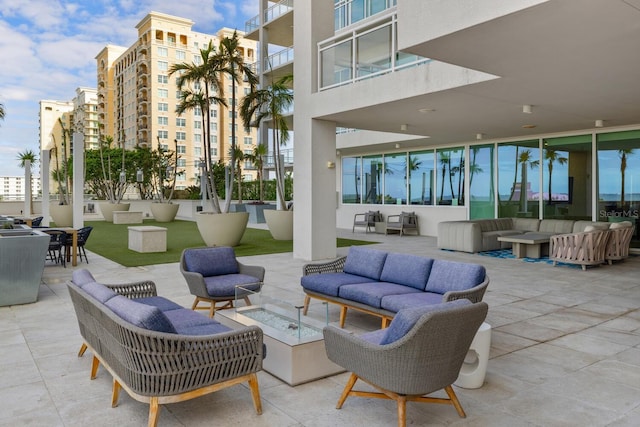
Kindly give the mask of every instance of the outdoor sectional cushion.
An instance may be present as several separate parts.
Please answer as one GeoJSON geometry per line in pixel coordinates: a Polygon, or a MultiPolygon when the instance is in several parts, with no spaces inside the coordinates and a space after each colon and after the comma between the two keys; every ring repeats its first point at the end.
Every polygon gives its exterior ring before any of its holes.
{"type": "Polygon", "coordinates": [[[387,256],[386,252],[381,251],[358,246],[351,246],[342,272],[365,277],[375,280],[379,280],[387,256]]]}
{"type": "Polygon", "coordinates": [[[212,297],[227,297],[235,294],[236,286],[241,286],[245,289],[256,291],[260,290],[260,281],[256,277],[244,274],[225,274],[225,275],[206,277],[203,278],[207,289],[207,293],[212,297]]]}
{"type": "Polygon", "coordinates": [[[95,282],[95,278],[92,275],[89,270],[85,269],[75,270],[72,274],[72,280],[77,286],[82,287],[88,283],[95,282]]]}
{"type": "Polygon", "coordinates": [[[469,289],[482,283],[486,276],[485,268],[481,265],[477,264],[465,263],[443,260],[434,260],[426,287],[425,291],[443,294],[449,291],[459,291],[469,289]]]}
{"type": "Polygon", "coordinates": [[[201,314],[185,308],[181,308],[176,310],[171,310],[164,313],[178,334],[185,335],[208,335],[226,332],[232,330],[232,329],[219,323],[215,320],[206,317],[201,314]]]}
{"type": "Polygon", "coordinates": [[[188,271],[200,273],[203,277],[224,275],[231,274],[239,273],[239,268],[233,248],[229,247],[216,247],[214,248],[208,247],[206,248],[200,248],[190,249],[186,251],[184,260],[188,271]],[[210,261],[215,258],[215,262],[210,261]]]}
{"type": "Polygon", "coordinates": [[[443,295],[438,293],[428,292],[423,292],[417,293],[395,295],[388,295],[382,298],[381,305],[382,309],[396,313],[403,309],[425,305],[442,303],[443,295]]]}
{"type": "Polygon", "coordinates": [[[301,277],[301,284],[304,289],[330,296],[337,297],[339,288],[344,285],[371,282],[370,278],[344,273],[325,273],[321,274],[315,274],[301,277]]]}
{"type": "Polygon", "coordinates": [[[344,285],[339,288],[338,297],[362,303],[375,308],[380,308],[381,304],[382,298],[389,295],[407,294],[422,293],[422,291],[409,286],[386,282],[375,282],[371,283],[367,283],[344,285]]]}
{"type": "Polygon", "coordinates": [[[183,307],[176,303],[166,298],[158,296],[154,296],[152,297],[136,298],[135,301],[145,304],[157,307],[163,312],[169,311],[170,310],[183,309],[183,307]]]}
{"type": "Polygon", "coordinates": [[[424,290],[433,264],[433,259],[407,254],[393,253],[389,253],[386,258],[380,278],[381,281],[386,281],[408,286],[415,288],[419,290],[424,290]]]}
{"type": "Polygon", "coordinates": [[[105,286],[96,282],[88,282],[83,285],[82,289],[103,304],[109,300],[117,295],[117,293],[105,286]]]}
{"type": "Polygon", "coordinates": [[[176,330],[168,319],[159,308],[140,303],[120,295],[118,295],[106,301],[105,305],[124,320],[134,325],[145,329],[159,332],[176,333],[176,330]]]}

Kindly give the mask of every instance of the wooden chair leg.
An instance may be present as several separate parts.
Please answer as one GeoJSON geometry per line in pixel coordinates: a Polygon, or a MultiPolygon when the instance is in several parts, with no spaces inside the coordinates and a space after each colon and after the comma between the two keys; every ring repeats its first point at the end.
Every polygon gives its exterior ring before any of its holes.
{"type": "Polygon", "coordinates": [[[87,347],[86,343],[83,343],[80,348],[78,353],[78,357],[82,357],[86,351],[88,347],[87,347]]]}
{"type": "Polygon", "coordinates": [[[243,297],[244,301],[246,305],[247,306],[251,306],[252,304],[248,296],[244,296],[246,297],[243,297]]]}
{"type": "Polygon", "coordinates": [[[445,390],[452,403],[456,409],[458,413],[461,418],[466,418],[466,415],[458,399],[456,394],[451,385],[445,387],[445,390]]]}
{"type": "Polygon", "coordinates": [[[92,365],[91,369],[90,378],[91,380],[95,379],[97,375],[97,371],[100,363],[97,357],[94,356],[92,360],[92,365]]]}
{"type": "Polygon", "coordinates": [[[157,425],[159,415],[159,411],[160,409],[158,401],[158,397],[151,397],[150,400],[149,414],[148,427],[156,427],[157,425]]]}
{"type": "Polygon", "coordinates": [[[339,322],[340,328],[344,328],[344,325],[346,320],[347,308],[346,306],[342,306],[340,310],[340,317],[339,322]]]}
{"type": "Polygon", "coordinates": [[[399,395],[396,400],[397,402],[398,425],[398,427],[405,427],[406,425],[406,396],[399,395]]]}
{"type": "Polygon", "coordinates": [[[346,400],[358,379],[357,375],[353,373],[351,373],[351,375],[348,380],[336,406],[336,409],[341,409],[345,401],[346,400]]]}
{"type": "Polygon", "coordinates": [[[303,315],[305,315],[306,317],[310,303],[310,296],[306,295],[304,300],[303,315]]]}
{"type": "Polygon", "coordinates": [[[214,301],[210,301],[209,317],[212,318],[214,317],[215,313],[215,303],[214,301]]]}
{"type": "Polygon", "coordinates": [[[120,383],[114,379],[113,383],[112,392],[112,401],[111,403],[114,408],[118,405],[119,394],[121,387],[120,383]]]}
{"type": "Polygon", "coordinates": [[[199,302],[200,302],[200,298],[198,297],[196,297],[192,305],[192,310],[196,310],[197,307],[199,302]]]}
{"type": "Polygon", "coordinates": [[[249,381],[249,385],[251,392],[255,410],[258,415],[262,414],[262,409],[258,381],[257,375],[255,373],[251,375],[249,381]]]}

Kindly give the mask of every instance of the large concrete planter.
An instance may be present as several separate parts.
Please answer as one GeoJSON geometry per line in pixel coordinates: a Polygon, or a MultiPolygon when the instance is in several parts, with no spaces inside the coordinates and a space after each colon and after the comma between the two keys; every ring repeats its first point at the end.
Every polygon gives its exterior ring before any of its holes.
{"type": "Polygon", "coordinates": [[[113,222],[113,211],[129,211],[130,203],[113,203],[106,201],[99,201],[98,205],[103,216],[106,222],[113,222]]]}
{"type": "Polygon", "coordinates": [[[254,204],[248,203],[246,205],[246,209],[249,214],[249,222],[254,223],[264,223],[266,222],[264,214],[265,210],[275,210],[277,205],[271,204],[254,204]]]}
{"type": "Polygon", "coordinates": [[[272,236],[276,240],[293,240],[293,211],[277,210],[265,210],[264,214],[267,225],[272,236]]]}
{"type": "Polygon", "coordinates": [[[0,306],[5,306],[30,303],[37,301],[38,293],[50,240],[50,236],[38,230],[17,230],[0,230],[0,306]]]}
{"type": "Polygon", "coordinates": [[[247,226],[249,215],[247,212],[224,213],[202,212],[196,213],[196,222],[202,238],[207,246],[238,246],[247,226]]]}
{"type": "Polygon", "coordinates": [[[154,218],[158,222],[170,222],[174,221],[176,216],[179,209],[179,205],[171,203],[153,203],[150,205],[150,209],[154,218]]]}
{"type": "Polygon", "coordinates": [[[50,204],[50,215],[53,221],[57,227],[73,227],[73,205],[71,204],[64,205],[54,204],[50,204]]]}

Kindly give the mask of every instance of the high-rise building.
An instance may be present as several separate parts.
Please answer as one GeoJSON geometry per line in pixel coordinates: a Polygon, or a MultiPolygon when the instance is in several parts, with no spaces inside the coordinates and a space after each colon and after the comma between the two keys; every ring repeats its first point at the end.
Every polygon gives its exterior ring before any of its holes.
{"type": "MultiPolygon", "coordinates": [[[[155,12],[151,12],[137,24],[138,40],[129,47],[106,46],[97,56],[98,112],[103,135],[111,135],[116,145],[131,149],[137,146],[155,148],[159,145],[166,149],[174,149],[174,141],[177,141],[178,167],[179,174],[176,189],[182,189],[198,184],[200,160],[204,158],[204,139],[202,114],[210,114],[211,120],[210,138],[212,160],[228,161],[232,135],[231,113],[238,118],[235,125],[236,147],[247,153],[254,148],[257,132],[252,129],[246,133],[236,110],[231,112],[231,81],[227,75],[223,77],[222,86],[229,108],[219,104],[214,105],[208,113],[196,109],[188,110],[180,115],[175,112],[180,100],[180,92],[176,85],[177,74],[169,75],[172,66],[179,63],[201,64],[201,49],[206,48],[210,42],[217,47],[222,38],[233,36],[233,30],[224,27],[214,35],[192,31],[193,21],[187,19],[155,12]]],[[[238,32],[240,39],[240,47],[245,63],[250,64],[255,63],[256,43],[243,38],[244,33],[238,32]]],[[[236,106],[250,87],[246,81],[237,86],[236,106]]]]}

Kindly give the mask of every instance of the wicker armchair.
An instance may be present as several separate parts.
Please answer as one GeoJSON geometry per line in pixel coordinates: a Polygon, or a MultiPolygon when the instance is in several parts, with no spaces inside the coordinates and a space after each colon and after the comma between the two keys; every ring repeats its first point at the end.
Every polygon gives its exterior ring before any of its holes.
{"type": "Polygon", "coordinates": [[[623,260],[629,256],[629,249],[631,240],[635,232],[635,227],[631,221],[623,221],[622,222],[612,223],[609,230],[610,235],[605,250],[605,258],[610,266],[614,261],[623,260]]]}
{"type": "Polygon", "coordinates": [[[382,214],[378,211],[370,211],[368,212],[355,214],[353,223],[352,232],[355,232],[355,227],[365,227],[365,233],[371,231],[371,228],[374,227],[376,222],[382,222],[383,220],[382,214]]]}
{"type": "Polygon", "coordinates": [[[581,265],[583,271],[588,266],[599,265],[605,262],[605,253],[608,238],[610,234],[610,230],[593,230],[584,232],[556,235],[550,237],[550,253],[549,257],[553,262],[554,267],[559,262],[581,265]]]}
{"type": "MultiPolygon", "coordinates": [[[[237,291],[237,285],[248,291],[259,291],[263,283],[265,271],[264,267],[258,266],[247,266],[237,261],[233,248],[229,247],[186,248],[182,253],[180,261],[180,270],[184,277],[191,293],[195,298],[192,309],[209,309],[209,317],[214,317],[215,311],[233,307],[235,299],[240,295],[237,291]],[[200,302],[207,303],[210,306],[199,306],[200,302]],[[224,303],[220,306],[216,306],[217,303],[224,303]]],[[[250,306],[249,295],[242,296],[246,304],[250,306]]]]}
{"type": "Polygon", "coordinates": [[[405,309],[399,312],[389,328],[358,336],[332,326],[324,327],[325,348],[329,359],[352,373],[336,405],[339,410],[349,396],[391,399],[397,401],[398,427],[406,426],[406,402],[411,401],[453,404],[460,417],[467,417],[451,385],[455,382],[476,332],[486,317],[488,306],[483,302],[473,304],[465,299],[451,302],[421,308],[422,312],[412,309],[405,309]],[[354,391],[353,387],[359,378],[380,391],[378,392],[354,391]],[[424,396],[444,388],[449,399],[424,396]]]}
{"type": "Polygon", "coordinates": [[[386,235],[391,231],[395,231],[399,232],[400,236],[408,232],[412,232],[419,236],[419,229],[418,216],[413,212],[403,212],[398,215],[390,215],[387,217],[386,230],[386,235]]]}

